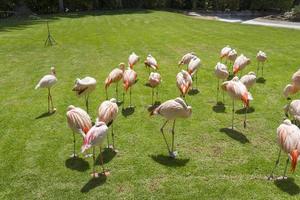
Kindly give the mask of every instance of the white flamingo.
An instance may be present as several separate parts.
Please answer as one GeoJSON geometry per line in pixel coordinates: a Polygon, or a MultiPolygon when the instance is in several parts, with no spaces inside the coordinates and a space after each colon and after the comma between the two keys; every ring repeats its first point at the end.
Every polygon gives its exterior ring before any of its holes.
{"type": "Polygon", "coordinates": [[[190,53],[185,54],[178,63],[179,68],[181,65],[185,65],[189,64],[189,63],[194,56],[195,58],[195,53],[194,52],[190,52],[190,53]]]}
{"type": "Polygon", "coordinates": [[[39,83],[35,86],[35,89],[42,88],[47,88],[48,90],[48,113],[55,112],[56,110],[53,105],[53,99],[52,101],[51,91],[50,91],[52,86],[56,84],[57,81],[55,68],[53,67],[51,67],[51,74],[47,75],[46,75],[40,79],[39,83]],[[50,107],[50,102],[51,104],[51,110],[50,107]]]}
{"type": "Polygon", "coordinates": [[[199,58],[196,56],[194,56],[190,61],[188,65],[188,72],[191,76],[193,78],[195,74],[196,78],[195,76],[196,82],[195,80],[196,84],[196,88],[197,88],[198,76],[197,77],[198,72],[198,68],[199,69],[201,65],[201,61],[200,58],[199,58]]]}
{"type": "Polygon", "coordinates": [[[131,69],[133,69],[134,65],[139,61],[139,56],[137,55],[133,52],[132,53],[129,57],[128,60],[128,64],[131,69]]]}
{"type": "Polygon", "coordinates": [[[262,67],[262,77],[263,75],[264,63],[266,62],[267,58],[267,56],[265,52],[261,51],[259,51],[256,56],[257,62],[257,75],[258,73],[260,68],[260,64],[262,64],[261,69],[262,67]]]}
{"type": "MultiPolygon", "coordinates": [[[[219,93],[220,85],[219,81],[222,80],[223,82],[228,78],[229,74],[228,69],[227,71],[227,66],[224,64],[220,62],[219,61],[215,67],[215,74],[218,80],[217,89],[217,104],[218,102],[218,97],[219,93]]],[[[224,90],[222,90],[223,98],[223,103],[224,101],[224,90]]]]}
{"type": "Polygon", "coordinates": [[[152,106],[154,103],[154,97],[153,99],[154,93],[154,88],[157,88],[156,91],[156,98],[158,98],[158,91],[158,87],[161,82],[161,75],[159,73],[155,72],[151,72],[149,76],[149,84],[152,89],[152,106]]]}

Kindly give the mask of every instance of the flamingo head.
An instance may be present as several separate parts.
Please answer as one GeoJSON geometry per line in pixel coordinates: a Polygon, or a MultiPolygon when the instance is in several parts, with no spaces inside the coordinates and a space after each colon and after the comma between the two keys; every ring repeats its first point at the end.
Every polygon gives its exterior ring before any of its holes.
{"type": "Polygon", "coordinates": [[[123,62],[119,64],[119,68],[123,71],[125,70],[125,62],[124,64],[123,62]]]}
{"type": "Polygon", "coordinates": [[[117,100],[115,98],[111,98],[110,101],[110,102],[115,103],[117,103],[117,100]]]}
{"type": "Polygon", "coordinates": [[[75,106],[71,105],[69,105],[67,109],[67,111],[71,111],[69,110],[75,109],[75,106]]]}
{"type": "Polygon", "coordinates": [[[55,67],[51,67],[51,74],[55,76],[56,76],[56,72],[55,67]]]}

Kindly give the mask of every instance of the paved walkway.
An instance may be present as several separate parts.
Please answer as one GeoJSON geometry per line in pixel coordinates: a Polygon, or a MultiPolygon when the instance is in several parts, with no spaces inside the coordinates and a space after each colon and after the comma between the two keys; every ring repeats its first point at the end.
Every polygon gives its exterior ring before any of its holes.
{"type": "Polygon", "coordinates": [[[298,22],[291,22],[275,20],[269,20],[262,18],[244,19],[240,18],[219,16],[211,15],[201,14],[194,12],[188,12],[187,15],[192,16],[199,18],[213,20],[224,21],[222,22],[237,23],[245,24],[256,25],[267,26],[284,28],[299,29],[300,31],[300,23],[298,22]]]}

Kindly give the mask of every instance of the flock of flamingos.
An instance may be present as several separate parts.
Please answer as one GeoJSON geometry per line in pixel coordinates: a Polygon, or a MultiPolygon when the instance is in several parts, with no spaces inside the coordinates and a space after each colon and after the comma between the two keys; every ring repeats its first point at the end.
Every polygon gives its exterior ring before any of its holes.
{"type": "MultiPolygon", "coordinates": [[[[89,95],[96,87],[97,81],[91,77],[76,80],[73,90],[78,96],[85,96],[86,111],[78,107],[71,105],[67,108],[67,122],[73,133],[74,140],[73,141],[74,145],[72,157],[77,157],[75,150],[75,133],[80,134],[83,138],[83,144],[81,148],[82,154],[92,147],[94,152],[92,154],[94,163],[92,176],[97,177],[100,175],[108,176],[109,172],[103,167],[103,158],[101,148],[103,141],[107,136],[108,147],[117,152],[119,151],[115,148],[113,123],[117,116],[119,99],[118,83],[123,80],[123,106],[124,104],[125,95],[129,90],[129,103],[128,107],[132,107],[131,98],[131,89],[136,82],[137,74],[133,68],[139,62],[139,57],[133,52],[128,59],[128,69],[124,63],[120,63],[118,68],[113,69],[106,78],[104,85],[106,92],[106,101],[102,102],[98,109],[98,116],[95,123],[93,123],[88,113],[89,108],[88,105],[89,95]],[[100,173],[95,172],[95,148],[100,147],[100,161],[103,171],[100,173]],[[116,97],[108,100],[107,89],[113,82],[116,86],[116,97]],[[111,125],[112,132],[112,145],[109,144],[109,139],[108,130],[111,125]]],[[[177,118],[187,118],[191,116],[192,112],[192,107],[187,104],[185,100],[185,96],[193,87],[193,80],[195,80],[197,88],[197,72],[201,65],[201,61],[193,52],[183,55],[178,65],[187,65],[187,70],[181,70],[176,77],[177,85],[181,95],[175,99],[168,100],[159,105],[154,104],[154,94],[156,88],[156,98],[158,94],[158,87],[161,82],[161,76],[158,72],[159,66],[155,58],[149,54],[144,61],[145,66],[149,69],[149,79],[148,84],[152,89],[152,103],[150,115],[160,115],[166,119],[160,130],[167,147],[168,151],[170,157],[175,159],[177,153],[174,149],[175,122],[177,118]],[[169,121],[172,121],[172,135],[171,146],[167,141],[164,132],[164,128],[169,121]]],[[[246,128],[247,120],[247,108],[249,108],[249,101],[254,99],[249,91],[256,81],[256,75],[261,69],[262,77],[264,64],[267,59],[266,55],[263,51],[259,51],[256,56],[257,62],[257,73],[250,72],[240,78],[236,75],[242,72],[250,63],[250,59],[243,55],[237,56],[237,51],[227,46],[220,51],[220,60],[215,67],[215,74],[218,80],[217,95],[217,103],[220,88],[223,90],[223,102],[224,100],[224,90],[232,99],[232,129],[234,129],[234,104],[236,100],[241,100],[245,109],[244,128],[246,128]],[[226,66],[227,62],[233,66],[231,75],[226,66]],[[222,82],[221,87],[219,83],[220,79],[222,82]]],[[[291,159],[291,169],[294,173],[296,167],[300,151],[300,129],[295,125],[300,119],[300,100],[293,100],[284,109],[288,118],[289,113],[293,118],[293,124],[289,119],[285,119],[277,129],[277,137],[280,148],[277,160],[268,179],[273,179],[273,173],[279,163],[279,160],[282,150],[288,154],[288,158],[286,164],[283,176],[278,178],[285,178],[288,163],[291,159]]],[[[48,88],[48,112],[55,112],[50,89],[57,81],[55,68],[51,67],[51,74],[44,76],[34,88],[48,88]]],[[[284,88],[283,95],[287,98],[300,90],[300,69],[292,77],[292,81],[284,88]]],[[[86,157],[91,155],[85,154],[86,157]]]]}

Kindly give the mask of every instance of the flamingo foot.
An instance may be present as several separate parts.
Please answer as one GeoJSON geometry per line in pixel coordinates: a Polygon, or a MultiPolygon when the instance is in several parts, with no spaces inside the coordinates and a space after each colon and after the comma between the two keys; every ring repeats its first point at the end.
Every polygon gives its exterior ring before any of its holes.
{"type": "Polygon", "coordinates": [[[84,156],[85,158],[89,158],[93,156],[93,154],[85,154],[84,156]]]}
{"type": "Polygon", "coordinates": [[[91,176],[94,178],[98,178],[99,177],[99,173],[95,172],[96,173],[91,173],[91,176]]]}
{"type": "Polygon", "coordinates": [[[279,176],[279,178],[278,176],[276,180],[285,180],[289,177],[285,176],[279,176]]]}
{"type": "Polygon", "coordinates": [[[109,176],[110,174],[110,172],[108,171],[103,171],[105,172],[100,173],[105,176],[109,176]]]}
{"type": "Polygon", "coordinates": [[[177,154],[178,155],[177,151],[173,151],[175,152],[169,152],[169,157],[174,158],[176,158],[177,154]]]}
{"type": "Polygon", "coordinates": [[[70,158],[77,158],[78,156],[78,155],[73,153],[73,154],[70,155],[70,158]]]}
{"type": "Polygon", "coordinates": [[[268,180],[271,181],[274,179],[274,176],[272,175],[265,178],[268,180]]]}

